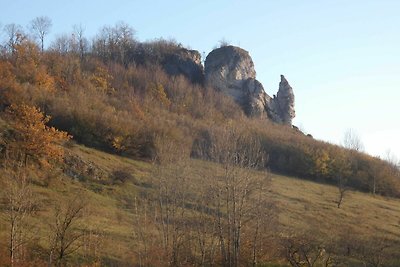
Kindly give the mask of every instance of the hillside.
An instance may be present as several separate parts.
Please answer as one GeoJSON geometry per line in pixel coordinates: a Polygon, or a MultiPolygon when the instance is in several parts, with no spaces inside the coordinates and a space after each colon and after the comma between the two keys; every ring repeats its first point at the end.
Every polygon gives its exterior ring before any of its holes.
{"type": "MultiPolygon", "coordinates": [[[[151,265],[158,265],[154,250],[161,230],[152,228],[153,221],[150,215],[147,219],[138,214],[137,201],[146,194],[151,194],[156,185],[151,177],[155,167],[153,164],[134,160],[102,152],[81,146],[75,146],[67,152],[79,157],[100,169],[109,177],[114,170],[128,170],[132,176],[124,182],[112,183],[111,179],[100,181],[88,175],[85,180],[75,180],[63,174],[52,178],[47,186],[43,186],[43,181],[37,180],[32,187],[34,192],[41,201],[40,211],[32,217],[32,221],[40,230],[36,234],[39,239],[29,255],[39,261],[46,261],[46,250],[49,245],[46,237],[53,219],[52,210],[53,205],[77,193],[84,195],[87,202],[84,214],[77,227],[85,232],[80,249],[68,257],[68,263],[74,265],[85,262],[90,263],[96,262],[102,266],[125,266],[140,265],[143,242],[139,237],[143,230],[146,235],[154,235],[157,240],[151,240],[147,249],[152,259],[151,265]],[[142,220],[147,220],[147,225],[143,224],[142,220]]],[[[348,244],[340,239],[344,239],[349,242],[373,242],[375,246],[367,247],[366,243],[361,243],[357,246],[365,245],[368,250],[362,251],[356,256],[362,260],[369,260],[369,256],[380,253],[379,241],[384,240],[392,245],[383,254],[395,251],[399,241],[400,200],[396,199],[375,197],[370,194],[351,191],[346,195],[342,207],[338,209],[336,203],[338,195],[336,187],[274,174],[270,174],[271,181],[267,189],[269,198],[273,199],[277,221],[268,226],[272,230],[280,229],[281,233],[298,237],[306,243],[330,246],[337,245],[336,251],[340,252],[348,244]],[[307,241],[312,237],[313,241],[307,241]]],[[[195,195],[203,182],[199,175],[206,176],[222,170],[218,164],[191,159],[190,164],[188,194],[195,195]]],[[[268,261],[285,263],[285,251],[287,244],[283,241],[274,240],[270,245],[268,261]]],[[[7,226],[3,221],[1,230],[2,240],[1,247],[6,248],[7,226]]],[[[391,262],[393,267],[397,263],[389,259],[386,263],[391,262]]],[[[186,213],[190,213],[190,207],[186,207],[186,213]]],[[[265,175],[255,171],[254,175],[265,175]]],[[[2,217],[6,216],[2,210],[2,217]]],[[[7,255],[3,248],[3,255],[7,255]]]]}
{"type": "Polygon", "coordinates": [[[304,266],[398,266],[399,224],[400,170],[393,164],[366,154],[354,147],[346,148],[316,140],[293,126],[295,91],[282,74],[277,95],[272,97],[267,94],[258,80],[251,57],[244,49],[231,46],[217,48],[209,54],[203,66],[199,52],[185,48],[175,42],[161,40],[142,42],[135,40],[130,26],[120,24],[102,29],[90,47],[77,45],[85,43],[84,36],[57,38],[48,50],[42,48],[22,32],[15,32],[10,42],[2,44],[0,60],[0,172],[1,222],[0,265],[13,266],[271,266],[279,265],[304,266]]]}

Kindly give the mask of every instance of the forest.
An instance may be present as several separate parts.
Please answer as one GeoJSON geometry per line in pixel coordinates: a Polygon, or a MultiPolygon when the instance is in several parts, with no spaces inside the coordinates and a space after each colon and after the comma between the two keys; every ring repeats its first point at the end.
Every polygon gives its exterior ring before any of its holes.
{"type": "Polygon", "coordinates": [[[59,35],[48,47],[43,47],[52,22],[44,16],[32,20],[29,33],[17,24],[5,25],[3,31],[6,37],[0,47],[0,213],[1,217],[0,265],[11,266],[398,266],[400,233],[399,217],[400,173],[397,163],[373,157],[361,151],[356,139],[344,147],[317,140],[295,128],[266,120],[247,117],[240,106],[227,96],[204,84],[202,80],[167,73],[165,67],[172,55],[185,48],[174,40],[158,39],[146,42],[137,41],[133,27],[123,23],[103,27],[92,40],[86,39],[83,27],[75,26],[70,34],[59,35]],[[290,198],[300,198],[307,203],[323,190],[331,199],[322,206],[315,206],[318,201],[297,208],[290,203],[290,198]],[[382,209],[394,213],[372,219],[369,214],[381,214],[382,209]],[[283,188],[292,188],[291,195],[284,195],[283,188]],[[358,204],[366,209],[357,215],[358,204]],[[357,230],[360,220],[365,224],[357,230]],[[274,187],[285,182],[279,190],[274,187]]]}

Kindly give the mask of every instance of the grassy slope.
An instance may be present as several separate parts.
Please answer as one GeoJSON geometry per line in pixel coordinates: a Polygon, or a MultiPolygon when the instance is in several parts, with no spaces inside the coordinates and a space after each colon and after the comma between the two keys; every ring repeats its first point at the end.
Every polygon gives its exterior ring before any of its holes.
{"type": "MultiPolygon", "coordinates": [[[[298,232],[319,230],[321,235],[333,236],[337,232],[346,230],[363,232],[368,235],[375,234],[399,240],[400,226],[400,200],[381,197],[374,197],[368,194],[350,191],[348,192],[340,209],[336,207],[337,188],[331,186],[273,174],[271,186],[271,193],[279,208],[279,220],[285,228],[298,232]]],[[[88,214],[87,221],[91,230],[95,232],[98,230],[102,233],[96,240],[101,244],[96,253],[102,258],[108,258],[111,262],[120,260],[127,261],[135,260],[135,244],[132,240],[135,225],[132,210],[132,202],[141,190],[150,190],[148,186],[151,164],[109,154],[81,146],[75,146],[70,150],[84,159],[93,162],[107,172],[117,169],[129,168],[135,177],[135,181],[129,181],[122,185],[104,185],[93,181],[83,183],[73,180],[66,176],[53,179],[49,187],[35,186],[35,189],[46,202],[59,201],[68,193],[80,189],[84,190],[88,200],[88,214]]],[[[216,171],[220,168],[216,164],[194,160],[194,171],[198,174],[216,171]]],[[[46,235],[46,223],[49,213],[45,207],[40,216],[35,219],[42,230],[42,235],[46,235]]],[[[2,235],[6,235],[4,224],[0,229],[2,235]]],[[[46,243],[47,239],[43,238],[39,242],[46,243]]]]}

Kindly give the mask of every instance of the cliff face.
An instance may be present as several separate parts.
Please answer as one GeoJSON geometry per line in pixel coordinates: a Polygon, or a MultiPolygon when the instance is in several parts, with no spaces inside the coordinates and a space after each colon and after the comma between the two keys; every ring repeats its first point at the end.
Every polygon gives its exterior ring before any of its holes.
{"type": "Polygon", "coordinates": [[[190,50],[180,47],[165,47],[161,46],[148,49],[141,53],[144,62],[148,61],[160,64],[168,75],[182,75],[194,83],[205,84],[218,90],[232,97],[237,103],[241,105],[248,116],[268,119],[281,124],[291,125],[295,115],[293,90],[284,76],[282,74],[277,94],[272,97],[266,93],[263,86],[256,78],[256,73],[252,59],[247,51],[241,48],[233,46],[225,46],[214,50],[210,52],[205,61],[205,65],[204,70],[201,61],[201,56],[199,52],[195,50],[190,50]],[[152,53],[146,53],[147,50],[152,51],[152,53]]]}
{"type": "Polygon", "coordinates": [[[182,75],[189,79],[192,83],[203,83],[204,78],[204,74],[203,67],[201,61],[201,56],[199,52],[195,50],[190,50],[182,48],[174,52],[167,55],[163,61],[162,65],[166,73],[170,75],[182,75]]]}
{"type": "Polygon", "coordinates": [[[295,116],[294,103],[294,95],[291,87],[283,75],[281,75],[281,81],[279,85],[279,89],[277,95],[272,98],[265,92],[263,86],[256,78],[256,73],[253,62],[248,52],[238,47],[230,46],[226,46],[213,50],[207,57],[205,63],[205,83],[210,86],[234,98],[236,102],[240,104],[248,115],[258,117],[271,119],[275,122],[284,124],[291,125],[292,120],[295,116]]]}
{"type": "Polygon", "coordinates": [[[189,50],[177,44],[164,41],[155,41],[157,42],[143,43],[138,44],[131,52],[131,58],[133,63],[143,66],[154,65],[160,65],[168,75],[175,76],[182,75],[192,82],[195,83],[203,84],[204,80],[204,69],[201,60],[201,56],[199,52],[195,50],[189,50]]]}

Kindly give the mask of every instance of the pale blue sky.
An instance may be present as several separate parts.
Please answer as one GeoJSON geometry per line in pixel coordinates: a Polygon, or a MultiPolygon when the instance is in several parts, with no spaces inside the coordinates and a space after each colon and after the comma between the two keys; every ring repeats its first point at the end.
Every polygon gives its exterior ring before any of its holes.
{"type": "Polygon", "coordinates": [[[384,156],[389,149],[400,157],[400,123],[399,116],[400,83],[400,0],[333,0],[329,1],[309,0],[246,0],[209,0],[105,1],[101,0],[95,1],[72,0],[68,1],[42,0],[0,0],[0,23],[4,25],[13,22],[25,26],[35,17],[44,15],[52,18],[53,24],[51,39],[55,34],[68,33],[74,24],[82,24],[86,29],[86,37],[93,37],[101,26],[123,21],[135,28],[139,40],[143,41],[160,37],[173,38],[185,45],[207,54],[223,38],[234,45],[238,45],[250,52],[256,67],[258,78],[263,84],[268,94],[275,94],[278,88],[280,74],[284,74],[292,86],[296,96],[296,118],[294,122],[316,138],[339,144],[346,129],[353,128],[358,132],[369,154],[384,156]]]}

